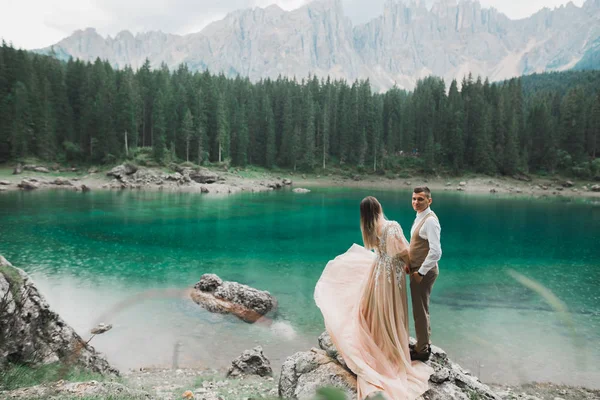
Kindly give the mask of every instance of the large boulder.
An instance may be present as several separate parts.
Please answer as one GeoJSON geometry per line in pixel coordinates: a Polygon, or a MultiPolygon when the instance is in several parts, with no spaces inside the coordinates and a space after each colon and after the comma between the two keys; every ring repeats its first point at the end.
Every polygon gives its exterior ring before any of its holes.
{"type": "Polygon", "coordinates": [[[136,183],[145,184],[154,183],[160,181],[162,182],[162,178],[156,173],[152,170],[145,168],[138,168],[137,171],[130,175],[128,179],[136,183]]]}
{"type": "Polygon", "coordinates": [[[356,399],[356,376],[338,364],[335,360],[328,356],[324,350],[314,348],[307,352],[298,352],[287,359],[282,366],[279,383],[279,396],[285,399],[314,399],[317,389],[325,386],[338,388],[344,392],[347,398],[352,399],[356,399]]]}
{"type": "Polygon", "coordinates": [[[272,376],[273,372],[268,359],[264,356],[262,346],[257,346],[251,350],[244,351],[241,356],[232,361],[232,365],[227,372],[227,377],[237,377],[251,375],[257,375],[263,377],[272,376]]]}
{"type": "Polygon", "coordinates": [[[40,188],[38,183],[33,181],[33,179],[29,179],[31,180],[22,180],[17,186],[22,189],[25,190],[32,190],[40,188]]]}
{"type": "Polygon", "coordinates": [[[72,182],[67,179],[61,178],[59,177],[50,183],[52,184],[62,186],[73,186],[72,182]]]}
{"type": "Polygon", "coordinates": [[[192,180],[198,183],[205,184],[209,184],[217,182],[220,178],[218,175],[213,173],[209,171],[205,171],[202,170],[198,171],[192,171],[188,174],[191,180],[192,180]]]}
{"type": "MultiPolygon", "coordinates": [[[[314,348],[307,352],[299,352],[288,358],[283,365],[279,383],[279,393],[281,397],[288,399],[313,399],[316,391],[319,387],[327,386],[336,387],[342,390],[349,399],[356,399],[356,377],[345,365],[327,333],[323,333],[319,338],[320,349],[314,348]]],[[[432,355],[428,363],[435,371],[429,382],[430,389],[421,397],[427,400],[469,400],[473,398],[484,400],[500,400],[499,396],[486,385],[482,383],[475,377],[450,360],[442,349],[432,345],[432,355]]]]}
{"type": "Polygon", "coordinates": [[[105,175],[114,177],[118,179],[122,179],[126,176],[134,174],[138,169],[135,165],[127,163],[128,164],[123,164],[115,167],[109,171],[109,172],[105,175]]]}
{"type": "Polygon", "coordinates": [[[118,371],[109,365],[107,361],[88,344],[58,315],[50,309],[48,304],[25,272],[18,268],[13,267],[5,258],[0,255],[0,322],[0,371],[9,364],[16,364],[34,366],[58,362],[72,364],[97,373],[113,375],[118,375],[118,371]]]}
{"type": "Polygon", "coordinates": [[[267,291],[262,291],[236,282],[222,281],[219,277],[214,274],[205,274],[195,286],[191,293],[192,300],[206,309],[211,312],[226,314],[232,314],[245,321],[251,323],[255,322],[272,310],[276,309],[277,303],[274,297],[267,291]]]}

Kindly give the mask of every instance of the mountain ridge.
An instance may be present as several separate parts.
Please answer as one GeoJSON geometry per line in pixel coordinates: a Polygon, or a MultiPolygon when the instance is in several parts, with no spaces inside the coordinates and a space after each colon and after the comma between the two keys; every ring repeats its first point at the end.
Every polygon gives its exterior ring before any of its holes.
{"type": "Polygon", "coordinates": [[[185,62],[191,70],[209,69],[229,76],[242,75],[254,80],[284,76],[302,78],[312,74],[349,80],[368,79],[376,89],[385,90],[395,85],[411,90],[419,79],[429,75],[441,76],[447,81],[459,79],[470,73],[487,77],[493,81],[539,72],[573,69],[583,60],[579,68],[597,68],[600,36],[600,0],[588,0],[580,7],[570,3],[552,10],[545,8],[524,19],[512,20],[494,8],[483,8],[477,0],[439,0],[429,5],[424,1],[386,1],[381,15],[363,24],[354,25],[345,14],[340,0],[314,1],[293,11],[286,11],[275,5],[233,11],[221,20],[213,22],[199,32],[181,36],[155,31],[133,34],[125,29],[113,37],[104,38],[92,28],[77,31],[54,45],[37,51],[47,54],[53,49],[63,59],[71,57],[92,61],[98,57],[108,60],[115,67],[131,66],[138,69],[147,57],[154,68],[163,63],[172,69],[185,62]]]}

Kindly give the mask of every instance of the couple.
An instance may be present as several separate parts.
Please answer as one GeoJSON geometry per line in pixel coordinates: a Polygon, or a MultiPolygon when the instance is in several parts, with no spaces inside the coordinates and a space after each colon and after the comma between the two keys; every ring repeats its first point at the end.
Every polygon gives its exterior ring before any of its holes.
{"type": "Polygon", "coordinates": [[[411,240],[409,245],[398,222],[386,220],[380,203],[373,197],[367,197],[360,203],[360,222],[364,247],[355,244],[346,252],[328,263],[315,289],[315,300],[323,315],[327,331],[348,366],[357,376],[357,393],[360,400],[379,393],[389,400],[416,399],[428,389],[428,380],[434,369],[421,362],[428,360],[430,352],[429,296],[438,274],[437,263],[441,256],[440,237],[441,230],[437,217],[429,207],[432,202],[431,193],[427,187],[414,188],[412,203],[417,215],[411,230],[411,240]],[[408,317],[406,274],[410,274],[410,286],[417,343],[414,348],[409,348],[408,317]]]}

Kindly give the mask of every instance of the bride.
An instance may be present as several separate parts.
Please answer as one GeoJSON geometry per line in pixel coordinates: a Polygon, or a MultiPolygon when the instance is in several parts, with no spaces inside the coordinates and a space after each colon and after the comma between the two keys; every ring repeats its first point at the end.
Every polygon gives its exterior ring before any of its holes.
{"type": "Polygon", "coordinates": [[[315,288],[315,300],[323,315],[326,328],[334,344],[348,366],[357,376],[357,396],[361,400],[378,393],[390,400],[416,399],[428,389],[428,378],[434,372],[432,368],[419,361],[411,362],[409,350],[408,315],[406,284],[406,273],[409,269],[408,244],[398,222],[386,220],[380,203],[373,197],[369,196],[362,200],[360,207],[360,224],[365,247],[354,244],[348,251],[328,263],[315,288]]]}

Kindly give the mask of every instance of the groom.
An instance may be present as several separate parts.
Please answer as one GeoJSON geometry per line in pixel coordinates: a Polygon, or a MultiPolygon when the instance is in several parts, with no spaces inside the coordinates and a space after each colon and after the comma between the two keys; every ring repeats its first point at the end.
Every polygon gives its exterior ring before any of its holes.
{"type": "Polygon", "coordinates": [[[412,207],[418,213],[411,229],[411,237],[409,250],[410,258],[410,283],[414,322],[417,339],[417,344],[411,350],[411,360],[427,361],[431,355],[430,339],[431,331],[429,313],[429,300],[431,291],[435,281],[439,274],[438,263],[442,255],[440,240],[441,228],[437,216],[430,208],[432,201],[431,193],[428,187],[424,186],[415,188],[412,197],[412,207]]]}

